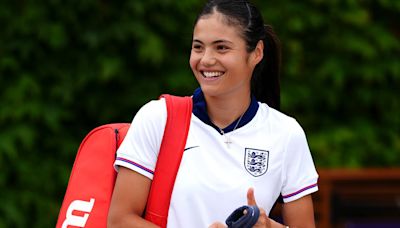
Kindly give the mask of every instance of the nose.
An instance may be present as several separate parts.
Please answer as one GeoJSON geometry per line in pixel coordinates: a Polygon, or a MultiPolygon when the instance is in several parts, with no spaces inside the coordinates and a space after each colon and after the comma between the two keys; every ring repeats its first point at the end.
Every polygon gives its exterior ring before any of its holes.
{"type": "Polygon", "coordinates": [[[207,48],[204,52],[203,56],[201,58],[200,63],[205,66],[211,66],[215,64],[216,64],[216,59],[215,55],[212,50],[208,49],[207,48]]]}

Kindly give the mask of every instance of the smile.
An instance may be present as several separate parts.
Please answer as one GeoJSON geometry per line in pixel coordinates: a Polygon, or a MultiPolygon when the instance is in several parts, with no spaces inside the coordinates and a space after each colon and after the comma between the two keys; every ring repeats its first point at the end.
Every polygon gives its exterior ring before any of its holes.
{"type": "Polygon", "coordinates": [[[225,72],[215,71],[214,72],[208,71],[201,71],[201,75],[202,73],[203,77],[208,78],[214,78],[222,76],[224,73],[225,72]]]}

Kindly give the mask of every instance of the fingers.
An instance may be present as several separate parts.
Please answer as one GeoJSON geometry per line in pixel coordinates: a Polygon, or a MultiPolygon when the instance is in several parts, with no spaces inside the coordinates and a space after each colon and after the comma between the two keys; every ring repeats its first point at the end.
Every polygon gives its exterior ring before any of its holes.
{"type": "MultiPolygon", "coordinates": [[[[260,215],[257,222],[253,227],[254,228],[263,228],[267,227],[267,228],[271,227],[271,221],[263,208],[259,208],[260,212],[260,215]]],[[[255,200],[254,190],[253,188],[249,188],[247,194],[247,202],[249,206],[257,206],[256,199],[255,200]]]]}
{"type": "Polygon", "coordinates": [[[253,188],[249,188],[247,194],[247,204],[251,206],[255,206],[257,205],[256,202],[254,194],[254,190],[253,188]]]}

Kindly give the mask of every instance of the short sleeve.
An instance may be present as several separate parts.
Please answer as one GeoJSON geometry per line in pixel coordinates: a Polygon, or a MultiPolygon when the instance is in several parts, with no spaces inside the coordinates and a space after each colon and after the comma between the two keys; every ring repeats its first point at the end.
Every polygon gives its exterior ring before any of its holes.
{"type": "Polygon", "coordinates": [[[133,120],[125,138],[118,149],[116,160],[113,166],[118,170],[119,165],[135,171],[151,179],[153,178],[154,171],[166,123],[167,116],[166,103],[164,98],[156,101],[151,101],[145,105],[138,111],[133,120]]]}
{"type": "Polygon", "coordinates": [[[284,203],[290,202],[317,191],[318,187],[317,183],[318,179],[318,175],[310,152],[305,134],[300,125],[294,120],[290,128],[291,132],[287,142],[282,175],[283,175],[283,187],[281,193],[284,203]]]}

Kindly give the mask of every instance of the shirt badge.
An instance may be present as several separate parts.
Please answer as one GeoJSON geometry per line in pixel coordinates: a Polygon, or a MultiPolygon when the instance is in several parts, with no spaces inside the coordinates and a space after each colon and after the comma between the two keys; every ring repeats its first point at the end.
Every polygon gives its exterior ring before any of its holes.
{"type": "Polygon", "coordinates": [[[246,148],[245,150],[245,154],[244,163],[246,170],[252,175],[256,177],[260,176],[264,174],[265,174],[268,169],[269,151],[256,149],[246,148]]]}

